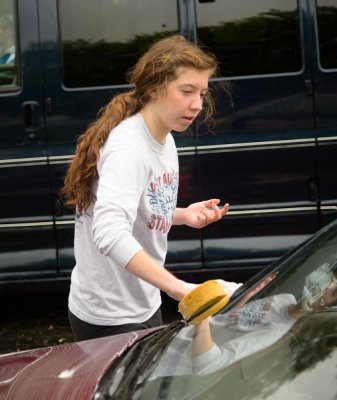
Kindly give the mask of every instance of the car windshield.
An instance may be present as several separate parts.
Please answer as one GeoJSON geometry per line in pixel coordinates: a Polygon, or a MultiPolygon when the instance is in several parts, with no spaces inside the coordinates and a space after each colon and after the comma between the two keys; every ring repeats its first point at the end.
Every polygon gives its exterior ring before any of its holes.
{"type": "Polygon", "coordinates": [[[337,369],[337,223],[334,223],[303,245],[258,276],[253,283],[245,284],[237,296],[233,296],[232,302],[219,313],[197,325],[186,326],[166,345],[153,366],[142,371],[139,380],[138,393],[132,398],[139,399],[222,399],[226,396],[243,399],[283,399],[290,395],[290,399],[336,399],[337,369]]]}

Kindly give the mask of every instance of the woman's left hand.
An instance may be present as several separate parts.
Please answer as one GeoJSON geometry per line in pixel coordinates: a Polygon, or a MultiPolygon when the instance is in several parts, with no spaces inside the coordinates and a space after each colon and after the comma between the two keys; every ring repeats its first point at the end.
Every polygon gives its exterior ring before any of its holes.
{"type": "Polygon", "coordinates": [[[210,199],[210,200],[194,203],[183,209],[179,209],[175,210],[179,213],[179,218],[178,215],[176,219],[180,221],[176,224],[184,224],[191,227],[196,228],[203,228],[211,223],[218,221],[227,213],[229,208],[229,204],[227,203],[221,208],[218,206],[221,200],[217,199],[210,199]]]}

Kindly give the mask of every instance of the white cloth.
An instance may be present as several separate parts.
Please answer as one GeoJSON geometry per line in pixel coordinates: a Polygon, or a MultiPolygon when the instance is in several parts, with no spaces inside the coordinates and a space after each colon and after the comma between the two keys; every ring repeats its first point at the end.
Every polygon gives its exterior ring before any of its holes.
{"type": "Polygon", "coordinates": [[[83,321],[98,325],[115,325],[144,322],[151,317],[161,304],[160,291],[151,285],[129,273],[124,268],[131,259],[140,249],[144,249],[160,265],[164,264],[167,248],[167,235],[171,226],[176,205],[178,188],[178,159],[176,147],[172,135],[168,134],[164,144],[157,143],[148,130],[141,114],[137,114],[124,121],[113,129],[100,152],[100,157],[97,167],[99,176],[98,185],[94,190],[97,199],[87,211],[86,215],[76,215],[75,232],[75,252],[76,264],[72,273],[69,307],[71,312],[83,321]]]}

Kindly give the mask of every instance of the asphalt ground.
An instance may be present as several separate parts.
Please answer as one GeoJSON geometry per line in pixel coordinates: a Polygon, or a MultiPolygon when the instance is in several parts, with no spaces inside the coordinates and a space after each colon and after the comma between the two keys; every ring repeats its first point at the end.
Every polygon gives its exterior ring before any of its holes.
{"type": "MultiPolygon", "coordinates": [[[[54,293],[24,294],[17,295],[13,294],[0,296],[1,305],[0,324],[0,354],[4,354],[14,352],[36,348],[57,345],[73,341],[67,314],[67,292],[54,293]]],[[[177,311],[177,303],[163,295],[163,301],[162,312],[164,323],[167,323],[177,319],[181,319],[180,315],[177,311]]]]}

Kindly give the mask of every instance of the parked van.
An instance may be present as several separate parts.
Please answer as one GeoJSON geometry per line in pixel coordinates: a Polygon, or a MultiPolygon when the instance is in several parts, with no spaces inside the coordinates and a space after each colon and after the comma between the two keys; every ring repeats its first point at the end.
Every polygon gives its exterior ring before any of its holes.
{"type": "Polygon", "coordinates": [[[212,132],[198,121],[185,133],[174,134],[180,159],[179,207],[199,200],[216,197],[231,204],[230,213],[219,222],[200,231],[186,227],[173,227],[169,235],[169,248],[166,267],[186,279],[197,281],[214,276],[243,281],[272,262],[337,216],[337,0],[331,0],[58,0],[1,0],[0,12],[0,291],[7,292],[15,286],[48,290],[67,284],[74,264],[73,246],[74,212],[64,206],[58,192],[74,152],[76,139],[96,117],[99,110],[117,93],[129,88],[125,80],[125,72],[156,39],[170,33],[180,32],[190,40],[200,42],[215,54],[221,63],[220,75],[211,81],[211,89],[216,97],[215,125],[212,132]],[[231,82],[230,92],[223,89],[223,81],[231,82]]]}

